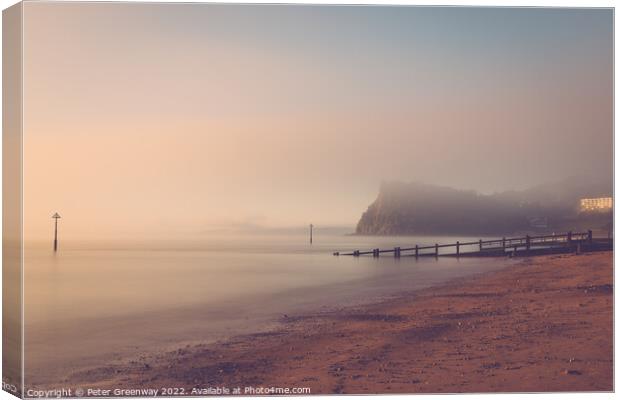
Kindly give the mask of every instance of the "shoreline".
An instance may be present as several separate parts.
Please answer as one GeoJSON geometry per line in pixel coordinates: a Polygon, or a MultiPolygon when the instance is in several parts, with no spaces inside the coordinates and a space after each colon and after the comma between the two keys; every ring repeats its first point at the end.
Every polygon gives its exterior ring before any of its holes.
{"type": "MultiPolygon", "coordinates": [[[[295,277],[288,277],[263,291],[246,292],[238,291],[228,283],[223,288],[231,288],[230,296],[224,301],[210,302],[208,293],[196,301],[189,303],[167,303],[172,307],[162,308],[159,303],[140,308],[131,302],[117,314],[90,313],[89,317],[78,318],[73,314],[38,325],[33,324],[26,327],[28,345],[26,349],[27,377],[28,387],[45,389],[59,384],[73,374],[102,366],[119,365],[133,360],[146,362],[158,355],[184,347],[223,341],[241,335],[267,331],[282,327],[281,315],[297,315],[379,302],[386,299],[397,297],[402,293],[439,284],[455,278],[503,268],[515,261],[507,259],[500,263],[483,260],[396,260],[391,258],[373,259],[335,259],[329,255],[314,257],[303,255],[286,261],[276,260],[281,264],[286,263],[285,271],[307,277],[308,281],[295,277]]],[[[199,285],[214,276],[207,271],[206,275],[184,280],[186,285],[199,285]]],[[[268,277],[279,271],[271,266],[262,282],[269,283],[268,277]]]]}
{"type": "Polygon", "coordinates": [[[142,388],[183,387],[187,396],[193,388],[202,389],[218,387],[308,387],[312,394],[435,393],[572,391],[613,391],[613,284],[612,251],[579,255],[559,255],[532,257],[502,269],[454,279],[435,286],[406,293],[396,298],[362,306],[346,307],[330,311],[282,317],[280,327],[270,331],[240,336],[214,343],[189,346],[140,360],[76,372],[66,382],[86,388],[142,388]]]}

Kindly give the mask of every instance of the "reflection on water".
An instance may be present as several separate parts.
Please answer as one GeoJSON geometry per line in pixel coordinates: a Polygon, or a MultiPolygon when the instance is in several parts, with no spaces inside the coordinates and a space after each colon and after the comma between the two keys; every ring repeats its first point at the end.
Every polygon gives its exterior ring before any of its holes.
{"type": "Polygon", "coordinates": [[[345,236],[317,237],[311,247],[304,236],[221,239],[215,241],[175,243],[110,244],[65,244],[56,255],[46,246],[27,245],[25,253],[25,305],[26,369],[30,374],[29,383],[53,382],[73,368],[96,366],[103,362],[186,342],[212,340],[268,327],[279,315],[375,300],[404,291],[423,287],[455,277],[499,268],[506,265],[503,261],[483,259],[424,258],[417,260],[411,258],[333,257],[331,251],[403,245],[443,243],[473,238],[380,238],[345,236]]]}

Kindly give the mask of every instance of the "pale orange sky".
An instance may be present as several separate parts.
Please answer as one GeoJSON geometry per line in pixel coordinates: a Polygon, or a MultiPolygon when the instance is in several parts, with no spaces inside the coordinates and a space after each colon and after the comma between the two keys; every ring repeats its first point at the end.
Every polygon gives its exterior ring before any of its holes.
{"type": "Polygon", "coordinates": [[[304,226],[308,223],[352,226],[375,197],[381,180],[416,180],[484,191],[518,189],[572,175],[612,177],[612,11],[606,10],[493,9],[155,4],[113,4],[25,3],[24,214],[26,238],[48,238],[52,225],[51,214],[60,212],[64,238],[161,237],[192,237],[225,225],[304,226]]]}

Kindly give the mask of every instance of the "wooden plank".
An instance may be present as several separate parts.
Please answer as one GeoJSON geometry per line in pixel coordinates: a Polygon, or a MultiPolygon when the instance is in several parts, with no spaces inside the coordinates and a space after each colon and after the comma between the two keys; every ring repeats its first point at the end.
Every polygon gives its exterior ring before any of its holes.
{"type": "MultiPolygon", "coordinates": [[[[380,253],[393,253],[394,257],[400,257],[403,251],[415,251],[415,257],[432,255],[439,256],[439,249],[444,248],[455,247],[456,253],[441,254],[444,256],[477,255],[492,253],[504,254],[507,249],[517,252],[521,247],[526,252],[530,250],[541,250],[565,247],[570,247],[572,243],[576,243],[580,244],[585,243],[591,245],[600,239],[594,239],[591,230],[584,232],[567,232],[566,234],[529,236],[522,237],[506,238],[487,240],[481,240],[474,242],[460,242],[445,244],[436,244],[427,246],[403,247],[396,247],[389,249],[381,249],[377,248],[367,251],[356,250],[347,253],[337,252],[332,253],[335,255],[343,255],[358,256],[371,254],[375,257],[379,257],[380,253]],[[479,250],[466,251],[462,251],[463,246],[472,246],[477,245],[479,250]],[[433,253],[423,253],[420,251],[433,249],[433,253]]],[[[609,238],[605,243],[608,245],[613,244],[613,239],[609,238]]]]}

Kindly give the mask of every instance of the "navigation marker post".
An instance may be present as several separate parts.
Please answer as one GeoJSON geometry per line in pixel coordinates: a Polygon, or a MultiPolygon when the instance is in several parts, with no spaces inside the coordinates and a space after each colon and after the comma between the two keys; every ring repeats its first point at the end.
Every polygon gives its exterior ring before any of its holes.
{"type": "Polygon", "coordinates": [[[54,239],[54,252],[56,252],[58,247],[57,232],[59,231],[57,230],[58,224],[58,219],[62,217],[56,212],[52,217],[54,219],[55,219],[54,239]]]}

